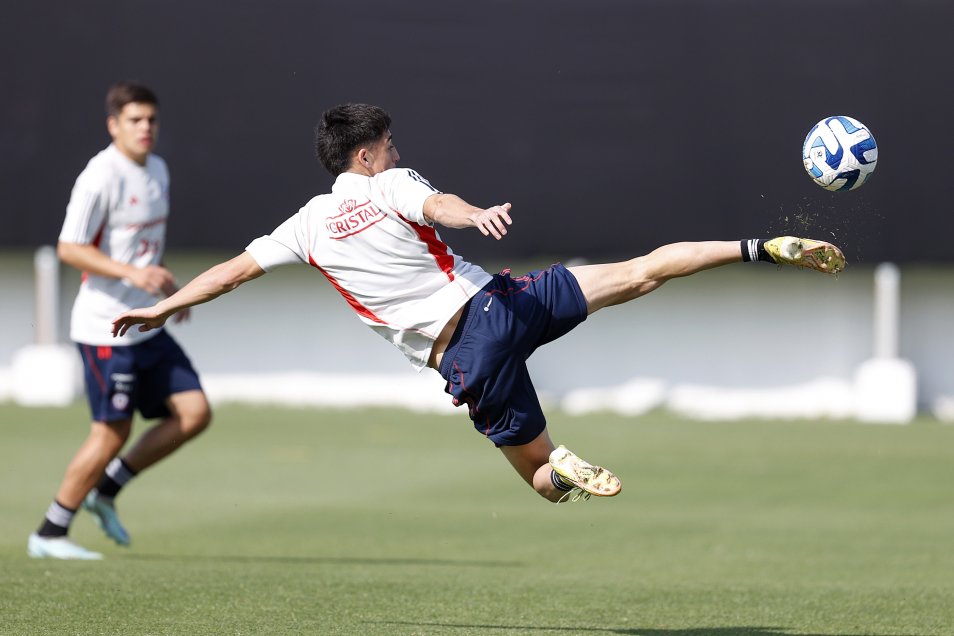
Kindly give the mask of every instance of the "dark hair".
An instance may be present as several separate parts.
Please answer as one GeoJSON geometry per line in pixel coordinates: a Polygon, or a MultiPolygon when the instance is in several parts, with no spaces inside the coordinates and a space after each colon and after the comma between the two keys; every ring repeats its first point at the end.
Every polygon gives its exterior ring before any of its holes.
{"type": "Polygon", "coordinates": [[[118,116],[126,105],[130,103],[144,103],[151,104],[158,107],[159,103],[158,99],[154,92],[146,86],[126,81],[120,81],[113,85],[106,94],[106,108],[108,116],[118,116]]]}
{"type": "Polygon", "coordinates": [[[326,170],[336,177],[350,168],[353,153],[365,144],[371,144],[381,139],[390,127],[391,119],[389,114],[377,106],[362,104],[347,103],[336,106],[323,113],[320,121],[316,128],[315,147],[317,156],[326,170]]]}

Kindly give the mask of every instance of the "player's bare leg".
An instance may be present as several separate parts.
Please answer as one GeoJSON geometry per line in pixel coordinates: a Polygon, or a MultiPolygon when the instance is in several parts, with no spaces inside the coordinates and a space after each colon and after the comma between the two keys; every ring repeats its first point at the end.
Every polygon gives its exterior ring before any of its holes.
{"type": "Polygon", "coordinates": [[[77,509],[87,494],[95,485],[101,476],[107,464],[117,455],[129,436],[131,429],[131,419],[108,423],[93,421],[89,435],[76,453],[68,466],[56,496],[57,501],[68,508],[77,509]]]}
{"type": "Polygon", "coordinates": [[[551,502],[559,503],[570,498],[575,501],[581,497],[587,498],[591,495],[604,496],[613,496],[620,491],[620,481],[611,472],[582,460],[562,446],[555,448],[545,428],[542,433],[530,443],[518,446],[502,446],[501,451],[515,469],[536,492],[551,502]]]}
{"type": "Polygon", "coordinates": [[[28,538],[27,552],[31,557],[40,558],[95,560],[104,558],[101,553],[91,551],[71,541],[68,536],[70,526],[77,511],[87,495],[91,491],[107,465],[118,453],[128,438],[131,428],[131,419],[111,423],[93,422],[88,437],[77,451],[67,468],[55,499],[48,510],[41,527],[28,538]]]}
{"type": "Polygon", "coordinates": [[[145,432],[122,458],[117,458],[106,467],[106,474],[100,479],[96,488],[90,491],[83,502],[84,509],[91,513],[104,533],[119,545],[128,546],[132,539],[118,517],[114,501],[116,496],[126,483],[144,469],[163,459],[207,427],[211,419],[211,413],[203,391],[195,390],[174,394],[167,401],[171,414],[145,432]]]}
{"type": "Polygon", "coordinates": [[[579,282],[591,314],[605,307],[627,302],[651,292],[669,280],[694,274],[709,269],[746,260],[756,260],[811,269],[825,274],[837,274],[845,268],[845,258],[839,248],[827,242],[793,237],[779,237],[770,240],[681,242],[662,246],[644,256],[617,263],[578,266],[569,268],[579,282]]]}
{"type": "Polygon", "coordinates": [[[558,490],[551,480],[550,474],[552,470],[549,465],[549,455],[555,448],[546,429],[535,439],[527,444],[516,446],[501,446],[500,450],[518,473],[538,494],[551,501],[556,502],[564,495],[566,491],[558,490]]]}
{"type": "Polygon", "coordinates": [[[167,401],[172,414],[152,427],[143,434],[123,457],[124,461],[138,473],[166,457],[207,428],[211,421],[211,410],[204,393],[198,389],[174,394],[167,401]]]}
{"type": "Polygon", "coordinates": [[[592,314],[602,308],[630,301],[653,291],[670,279],[689,275],[711,268],[742,261],[739,241],[674,242],[658,248],[648,254],[624,262],[577,266],[568,269],[576,278],[587,301],[588,313],[592,314]]]}

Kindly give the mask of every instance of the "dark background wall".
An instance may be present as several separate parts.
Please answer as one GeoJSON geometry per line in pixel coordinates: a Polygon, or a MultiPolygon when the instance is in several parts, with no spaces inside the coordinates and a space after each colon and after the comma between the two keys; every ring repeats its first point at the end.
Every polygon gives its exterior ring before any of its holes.
{"type": "Polygon", "coordinates": [[[667,241],[796,233],[833,238],[853,261],[952,262],[954,63],[954,3],[947,0],[723,0],[382,1],[164,2],[32,0],[5,4],[0,25],[0,246],[30,246],[55,242],[73,181],[90,157],[108,144],[102,101],[107,87],[118,78],[138,79],[156,88],[162,103],[162,129],[157,150],[171,164],[173,204],[169,247],[238,249],[270,230],[332,182],[313,157],[312,130],[320,112],[341,101],[366,101],[385,106],[395,119],[392,130],[403,161],[441,188],[481,205],[513,201],[515,225],[508,239],[497,244],[471,232],[442,231],[457,251],[474,260],[552,257],[618,258],[641,253],[667,241]],[[854,193],[829,193],[811,183],[800,164],[801,143],[813,123],[834,113],[853,116],[870,126],[881,148],[878,169],[869,183],[854,193]]]}

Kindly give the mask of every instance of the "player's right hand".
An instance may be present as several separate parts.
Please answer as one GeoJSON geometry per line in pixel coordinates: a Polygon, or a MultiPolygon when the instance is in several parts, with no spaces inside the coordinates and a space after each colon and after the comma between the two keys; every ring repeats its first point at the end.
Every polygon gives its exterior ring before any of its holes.
{"type": "Polygon", "coordinates": [[[156,265],[148,265],[148,266],[134,269],[126,278],[135,286],[155,296],[165,288],[176,285],[174,277],[170,271],[164,267],[156,265]]]}
{"type": "Polygon", "coordinates": [[[138,331],[143,332],[162,327],[166,321],[167,316],[161,313],[153,307],[147,307],[128,311],[115,318],[112,323],[112,333],[113,337],[123,336],[134,325],[140,325],[138,331]]]}

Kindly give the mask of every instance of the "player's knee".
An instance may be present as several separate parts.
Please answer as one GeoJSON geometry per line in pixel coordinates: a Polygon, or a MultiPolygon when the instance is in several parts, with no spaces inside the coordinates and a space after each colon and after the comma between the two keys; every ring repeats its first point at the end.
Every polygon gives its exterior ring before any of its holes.
{"type": "Polygon", "coordinates": [[[207,406],[199,415],[196,420],[195,427],[196,434],[206,430],[211,425],[212,419],[212,410],[207,406]]]}
{"type": "Polygon", "coordinates": [[[196,436],[204,431],[210,426],[212,419],[212,413],[210,407],[206,404],[187,413],[180,414],[181,429],[188,439],[196,436]]]}
{"type": "Polygon", "coordinates": [[[652,291],[662,284],[664,281],[651,254],[618,264],[616,292],[606,305],[611,306],[631,301],[652,291]]]}
{"type": "Polygon", "coordinates": [[[118,420],[120,421],[100,422],[93,422],[91,429],[91,437],[97,441],[103,446],[114,446],[120,448],[125,444],[131,434],[132,426],[132,420],[118,420]]]}

